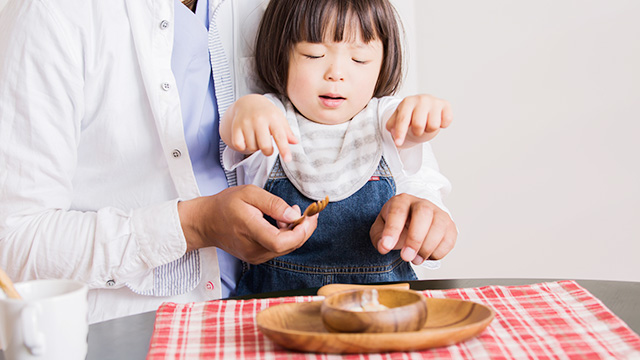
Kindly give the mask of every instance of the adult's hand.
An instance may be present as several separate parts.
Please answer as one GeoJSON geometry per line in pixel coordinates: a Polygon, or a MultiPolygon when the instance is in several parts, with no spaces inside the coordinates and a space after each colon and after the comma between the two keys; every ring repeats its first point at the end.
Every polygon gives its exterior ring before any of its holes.
{"type": "Polygon", "coordinates": [[[270,224],[263,216],[265,214],[282,223],[291,223],[301,215],[298,207],[291,207],[282,199],[258,187],[251,185],[244,185],[229,188],[215,195],[198,198],[178,203],[178,211],[187,243],[187,251],[212,246],[220,248],[240,259],[253,264],[257,264],[288,253],[300,247],[311,236],[317,225],[317,216],[307,218],[299,225],[292,229],[278,228],[270,224]]]}
{"type": "Polygon", "coordinates": [[[417,265],[421,264],[426,259],[441,259],[453,249],[457,236],[457,230],[455,224],[447,213],[429,201],[418,197],[406,194],[400,194],[393,197],[384,205],[370,230],[370,235],[372,243],[381,254],[385,254],[392,250],[402,249],[401,256],[405,261],[410,261],[417,265]]]}

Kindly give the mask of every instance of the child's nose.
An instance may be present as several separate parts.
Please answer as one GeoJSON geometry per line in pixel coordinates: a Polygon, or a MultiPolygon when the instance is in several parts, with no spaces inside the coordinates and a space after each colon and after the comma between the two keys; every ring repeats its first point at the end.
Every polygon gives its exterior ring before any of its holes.
{"type": "Polygon", "coordinates": [[[340,65],[336,63],[332,64],[331,64],[327,70],[325,75],[325,79],[331,81],[343,81],[344,77],[343,72],[340,65]]]}

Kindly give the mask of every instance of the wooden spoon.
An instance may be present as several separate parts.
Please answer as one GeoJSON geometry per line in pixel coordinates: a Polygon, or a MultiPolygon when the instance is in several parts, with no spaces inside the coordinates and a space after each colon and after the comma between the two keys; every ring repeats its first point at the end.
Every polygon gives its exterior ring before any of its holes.
{"type": "Polygon", "coordinates": [[[13,283],[9,277],[6,273],[1,267],[0,270],[0,286],[5,293],[6,293],[9,298],[16,299],[21,299],[21,297],[14,287],[13,283]]]}
{"type": "Polygon", "coordinates": [[[305,217],[314,215],[325,209],[329,202],[329,197],[326,195],[325,199],[317,201],[309,205],[305,210],[302,216],[293,222],[290,226],[291,229],[298,225],[303,221],[305,217]]]}

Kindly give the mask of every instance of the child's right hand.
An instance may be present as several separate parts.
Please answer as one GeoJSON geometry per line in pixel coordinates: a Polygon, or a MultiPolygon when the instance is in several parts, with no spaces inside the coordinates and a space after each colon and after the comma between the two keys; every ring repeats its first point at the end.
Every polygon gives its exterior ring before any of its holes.
{"type": "Polygon", "coordinates": [[[398,148],[407,148],[430,140],[436,136],[440,129],[448,127],[451,123],[453,118],[450,103],[446,101],[427,94],[420,94],[404,98],[386,124],[386,129],[392,134],[395,143],[398,148]]]}
{"type": "Polygon", "coordinates": [[[285,163],[291,160],[291,155],[288,144],[296,144],[298,141],[290,128],[283,112],[274,104],[262,95],[252,94],[241,97],[226,111],[220,125],[220,134],[224,142],[233,149],[244,154],[251,154],[259,150],[267,157],[273,154],[272,136],[285,163]]]}

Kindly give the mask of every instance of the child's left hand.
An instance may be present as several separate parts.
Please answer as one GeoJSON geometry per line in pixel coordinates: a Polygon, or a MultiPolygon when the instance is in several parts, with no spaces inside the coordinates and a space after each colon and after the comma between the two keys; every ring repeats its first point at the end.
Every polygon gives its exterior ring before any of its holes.
{"type": "Polygon", "coordinates": [[[405,97],[387,122],[386,128],[392,135],[397,147],[410,147],[430,140],[436,136],[440,129],[448,127],[451,123],[453,118],[451,108],[449,102],[426,94],[405,97]]]}
{"type": "Polygon", "coordinates": [[[272,137],[285,163],[290,161],[292,156],[288,145],[299,142],[291,130],[283,112],[264,96],[256,94],[249,94],[240,98],[228,108],[220,122],[219,132],[222,139],[233,150],[246,154],[252,154],[257,151],[261,151],[266,156],[273,155],[272,137]]]}
{"type": "Polygon", "coordinates": [[[447,213],[429,201],[415,196],[403,193],[393,197],[384,205],[370,230],[370,237],[373,245],[381,254],[385,254],[392,250],[401,250],[401,256],[403,260],[413,262],[416,266],[428,259],[437,260],[442,258],[452,250],[455,244],[458,232],[454,222],[447,213]]]}

